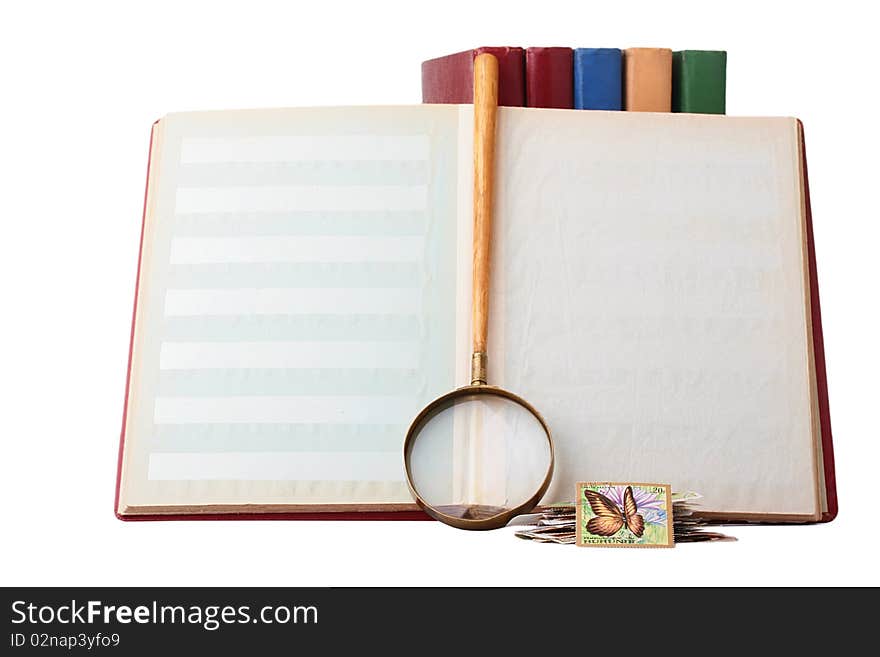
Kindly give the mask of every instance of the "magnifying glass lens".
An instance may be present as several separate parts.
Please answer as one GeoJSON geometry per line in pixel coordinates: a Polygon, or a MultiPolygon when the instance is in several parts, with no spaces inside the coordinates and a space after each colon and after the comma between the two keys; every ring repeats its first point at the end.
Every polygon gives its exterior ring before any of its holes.
{"type": "Polygon", "coordinates": [[[543,485],[551,464],[552,455],[546,428],[534,413],[520,403],[499,394],[476,393],[452,396],[430,408],[411,430],[414,439],[409,443],[409,464],[412,484],[421,499],[439,512],[451,517],[476,520],[492,517],[526,503],[543,485]]]}

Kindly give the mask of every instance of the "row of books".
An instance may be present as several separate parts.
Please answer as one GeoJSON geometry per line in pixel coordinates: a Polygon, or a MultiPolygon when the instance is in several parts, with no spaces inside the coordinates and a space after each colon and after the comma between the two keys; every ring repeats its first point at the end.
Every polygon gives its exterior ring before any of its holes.
{"type": "Polygon", "coordinates": [[[473,59],[478,53],[489,52],[499,59],[499,101],[500,105],[550,108],[724,114],[726,105],[726,51],[690,50],[674,51],[664,48],[631,48],[623,50],[615,48],[519,47],[481,47],[422,62],[422,91],[424,103],[472,103],[473,59]]]}

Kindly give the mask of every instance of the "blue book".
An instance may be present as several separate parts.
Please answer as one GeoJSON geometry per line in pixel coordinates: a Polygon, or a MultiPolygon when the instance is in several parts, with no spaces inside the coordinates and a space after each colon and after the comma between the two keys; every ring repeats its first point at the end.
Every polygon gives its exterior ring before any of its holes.
{"type": "Polygon", "coordinates": [[[579,109],[606,110],[623,110],[622,52],[618,48],[579,48],[574,50],[573,58],[574,108],[579,109]]]}

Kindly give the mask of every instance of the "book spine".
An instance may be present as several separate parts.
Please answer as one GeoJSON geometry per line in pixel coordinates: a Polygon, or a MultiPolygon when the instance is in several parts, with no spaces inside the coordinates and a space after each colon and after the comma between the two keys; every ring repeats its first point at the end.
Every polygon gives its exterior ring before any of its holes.
{"type": "Polygon", "coordinates": [[[492,53],[499,61],[499,105],[510,106],[525,106],[524,51],[519,47],[482,47],[428,60],[422,63],[422,103],[460,104],[469,104],[473,102],[473,61],[477,54],[492,53]]]}
{"type": "Polygon", "coordinates": [[[532,107],[573,109],[573,96],[572,49],[564,47],[532,47],[525,50],[526,106],[532,107]]]}
{"type": "Polygon", "coordinates": [[[727,53],[722,51],[685,50],[673,53],[673,82],[672,111],[677,112],[716,114],[726,114],[726,71],[727,53]]]}
{"type": "Polygon", "coordinates": [[[626,111],[659,112],[670,112],[672,103],[672,50],[663,48],[631,48],[624,51],[624,103],[626,111]]]}
{"type": "Polygon", "coordinates": [[[573,106],[577,109],[606,110],[623,110],[622,51],[616,48],[578,48],[573,51],[573,106]]]}

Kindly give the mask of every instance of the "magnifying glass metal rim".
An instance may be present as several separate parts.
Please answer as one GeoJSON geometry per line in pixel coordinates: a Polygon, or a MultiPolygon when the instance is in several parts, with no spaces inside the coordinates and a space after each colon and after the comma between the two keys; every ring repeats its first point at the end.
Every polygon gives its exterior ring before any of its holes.
{"type": "Polygon", "coordinates": [[[404,443],[404,461],[407,485],[418,506],[431,517],[456,528],[472,530],[486,530],[499,528],[506,525],[513,517],[526,513],[535,508],[549,487],[554,470],[555,458],[552,437],[549,427],[541,414],[526,400],[505,389],[483,383],[474,383],[453,390],[442,395],[423,408],[410,424],[404,443]],[[458,398],[463,398],[474,395],[486,395],[504,397],[524,407],[541,425],[547,440],[549,451],[549,461],[545,478],[534,494],[522,503],[515,507],[485,518],[472,519],[444,514],[422,498],[413,481],[410,456],[414,438],[424,424],[437,412],[445,409],[458,398]]]}

